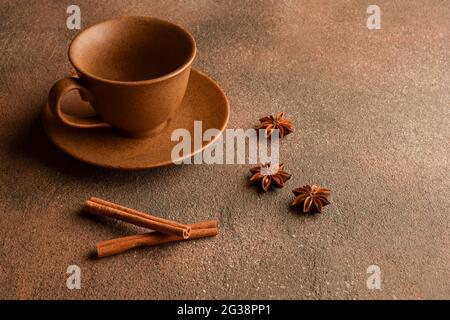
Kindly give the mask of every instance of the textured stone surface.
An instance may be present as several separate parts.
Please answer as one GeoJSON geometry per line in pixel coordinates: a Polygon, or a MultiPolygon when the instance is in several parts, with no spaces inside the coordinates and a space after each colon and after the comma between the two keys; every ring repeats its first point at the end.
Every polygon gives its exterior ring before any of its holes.
{"type": "Polygon", "coordinates": [[[82,27],[119,15],[151,15],[166,18],[187,27],[196,38],[200,52],[194,66],[217,80],[229,97],[232,109],[229,128],[245,128],[253,126],[259,117],[282,109],[296,124],[297,130],[282,141],[281,156],[287,171],[294,175],[285,189],[260,195],[247,184],[249,165],[185,166],[133,172],[114,171],[92,167],[72,159],[53,147],[45,136],[39,120],[40,108],[52,84],[72,71],[66,55],[67,46],[76,33],[65,26],[67,4],[63,1],[3,1],[0,7],[0,140],[2,148],[0,155],[0,298],[130,298],[149,299],[172,298],[277,298],[301,299],[336,298],[450,298],[449,273],[449,167],[450,1],[375,1],[382,8],[382,30],[370,31],[366,28],[366,8],[372,1],[113,1],[95,2],[78,0],[82,13],[82,27]],[[82,201],[93,195],[184,222],[216,217],[220,220],[221,233],[217,238],[136,250],[100,261],[91,257],[95,242],[137,231],[128,225],[83,216],[80,212],[82,201]],[[290,189],[308,183],[320,184],[333,189],[333,202],[320,216],[301,216],[289,210],[290,189]],[[75,263],[82,269],[82,290],[66,289],[66,267],[75,263]],[[379,265],[382,272],[382,290],[368,290],[366,268],[373,264],[379,265]]]}

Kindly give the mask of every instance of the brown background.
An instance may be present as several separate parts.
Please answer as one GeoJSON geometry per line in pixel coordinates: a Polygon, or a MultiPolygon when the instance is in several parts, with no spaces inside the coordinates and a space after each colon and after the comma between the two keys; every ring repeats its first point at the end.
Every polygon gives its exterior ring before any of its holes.
{"type": "Polygon", "coordinates": [[[261,116],[282,110],[295,122],[297,131],[282,141],[281,156],[288,172],[294,174],[285,189],[261,195],[247,184],[249,165],[184,166],[134,172],[113,171],[90,166],[72,159],[51,145],[43,132],[39,119],[40,109],[52,84],[72,71],[65,54],[69,43],[76,33],[65,27],[67,1],[3,1],[0,6],[0,139],[2,150],[0,157],[0,298],[7,298],[304,298],[450,298],[448,229],[449,225],[449,144],[450,61],[449,57],[450,1],[375,1],[382,8],[382,30],[370,31],[366,28],[367,6],[374,1],[75,1],[81,7],[83,28],[105,19],[123,15],[153,15],[171,20],[189,28],[197,40],[199,51],[195,66],[217,80],[229,97],[232,109],[229,128],[251,128],[261,116]],[[125,224],[86,217],[79,213],[83,200],[93,195],[186,222],[213,217],[220,219],[221,233],[217,238],[147,249],[136,250],[109,259],[97,260],[90,257],[95,242],[137,231],[125,224]],[[333,189],[333,203],[320,216],[303,216],[289,210],[290,189],[308,183],[320,184],[333,189]],[[66,289],[66,267],[75,263],[82,269],[82,290],[66,289]],[[368,290],[366,268],[373,264],[379,265],[382,272],[382,290],[368,290]]]}

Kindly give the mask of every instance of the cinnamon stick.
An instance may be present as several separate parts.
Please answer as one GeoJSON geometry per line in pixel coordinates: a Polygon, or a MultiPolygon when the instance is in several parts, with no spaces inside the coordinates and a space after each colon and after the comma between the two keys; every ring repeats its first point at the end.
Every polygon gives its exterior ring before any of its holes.
{"type": "Polygon", "coordinates": [[[146,213],[129,208],[124,206],[107,201],[99,198],[93,197],[92,196],[89,200],[96,203],[103,205],[129,213],[134,215],[153,220],[158,222],[175,226],[182,228],[186,228],[188,226],[187,225],[179,223],[176,221],[165,219],[146,213]]]}
{"type": "Polygon", "coordinates": [[[191,226],[180,224],[174,221],[164,219],[150,215],[134,210],[114,204],[108,202],[100,199],[94,198],[95,201],[89,200],[86,201],[84,207],[85,211],[92,214],[113,218],[139,226],[151,229],[165,234],[172,235],[185,239],[189,238],[191,230],[191,226]]]}
{"type": "MultiPolygon", "coordinates": [[[[113,255],[127,251],[127,250],[141,246],[152,246],[177,241],[186,240],[178,236],[165,234],[158,232],[150,232],[144,234],[128,236],[109,240],[100,242],[96,244],[97,254],[99,258],[113,255]]],[[[188,240],[218,235],[217,220],[208,220],[190,225],[192,229],[191,234],[188,240]]]]}

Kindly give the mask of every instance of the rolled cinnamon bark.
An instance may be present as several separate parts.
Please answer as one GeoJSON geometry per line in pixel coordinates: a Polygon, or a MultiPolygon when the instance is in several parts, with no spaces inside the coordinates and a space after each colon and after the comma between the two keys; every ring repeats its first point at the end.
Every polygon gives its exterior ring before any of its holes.
{"type": "Polygon", "coordinates": [[[85,211],[92,214],[113,218],[139,226],[151,229],[165,234],[177,236],[186,239],[190,237],[191,227],[187,225],[183,225],[173,221],[160,218],[149,215],[117,205],[108,203],[107,201],[97,202],[101,199],[96,199],[96,202],[89,200],[86,201],[84,207],[85,211]]]}
{"type": "Polygon", "coordinates": [[[153,220],[162,223],[182,228],[187,228],[188,226],[189,225],[182,224],[176,221],[166,219],[136,210],[117,204],[98,198],[92,196],[89,200],[96,203],[126,212],[144,218],[153,220]]]}
{"type": "MultiPolygon", "coordinates": [[[[163,234],[159,232],[144,233],[146,234],[134,235],[100,242],[96,244],[97,254],[99,258],[113,255],[127,251],[127,250],[141,246],[152,246],[177,241],[187,240],[174,235],[163,234]]],[[[208,221],[204,221],[191,225],[191,234],[188,240],[218,235],[217,221],[213,220],[208,221]]]]}

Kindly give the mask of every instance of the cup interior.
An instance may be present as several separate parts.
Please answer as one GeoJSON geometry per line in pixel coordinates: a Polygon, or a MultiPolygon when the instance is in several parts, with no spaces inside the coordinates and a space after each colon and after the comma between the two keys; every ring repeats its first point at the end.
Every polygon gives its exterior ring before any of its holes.
{"type": "Polygon", "coordinates": [[[126,17],[107,21],[93,26],[80,33],[73,41],[69,50],[69,58],[76,69],[83,73],[102,79],[116,81],[139,81],[155,79],[169,74],[190,64],[195,56],[195,42],[191,35],[179,26],[166,21],[148,17],[126,17]]]}

